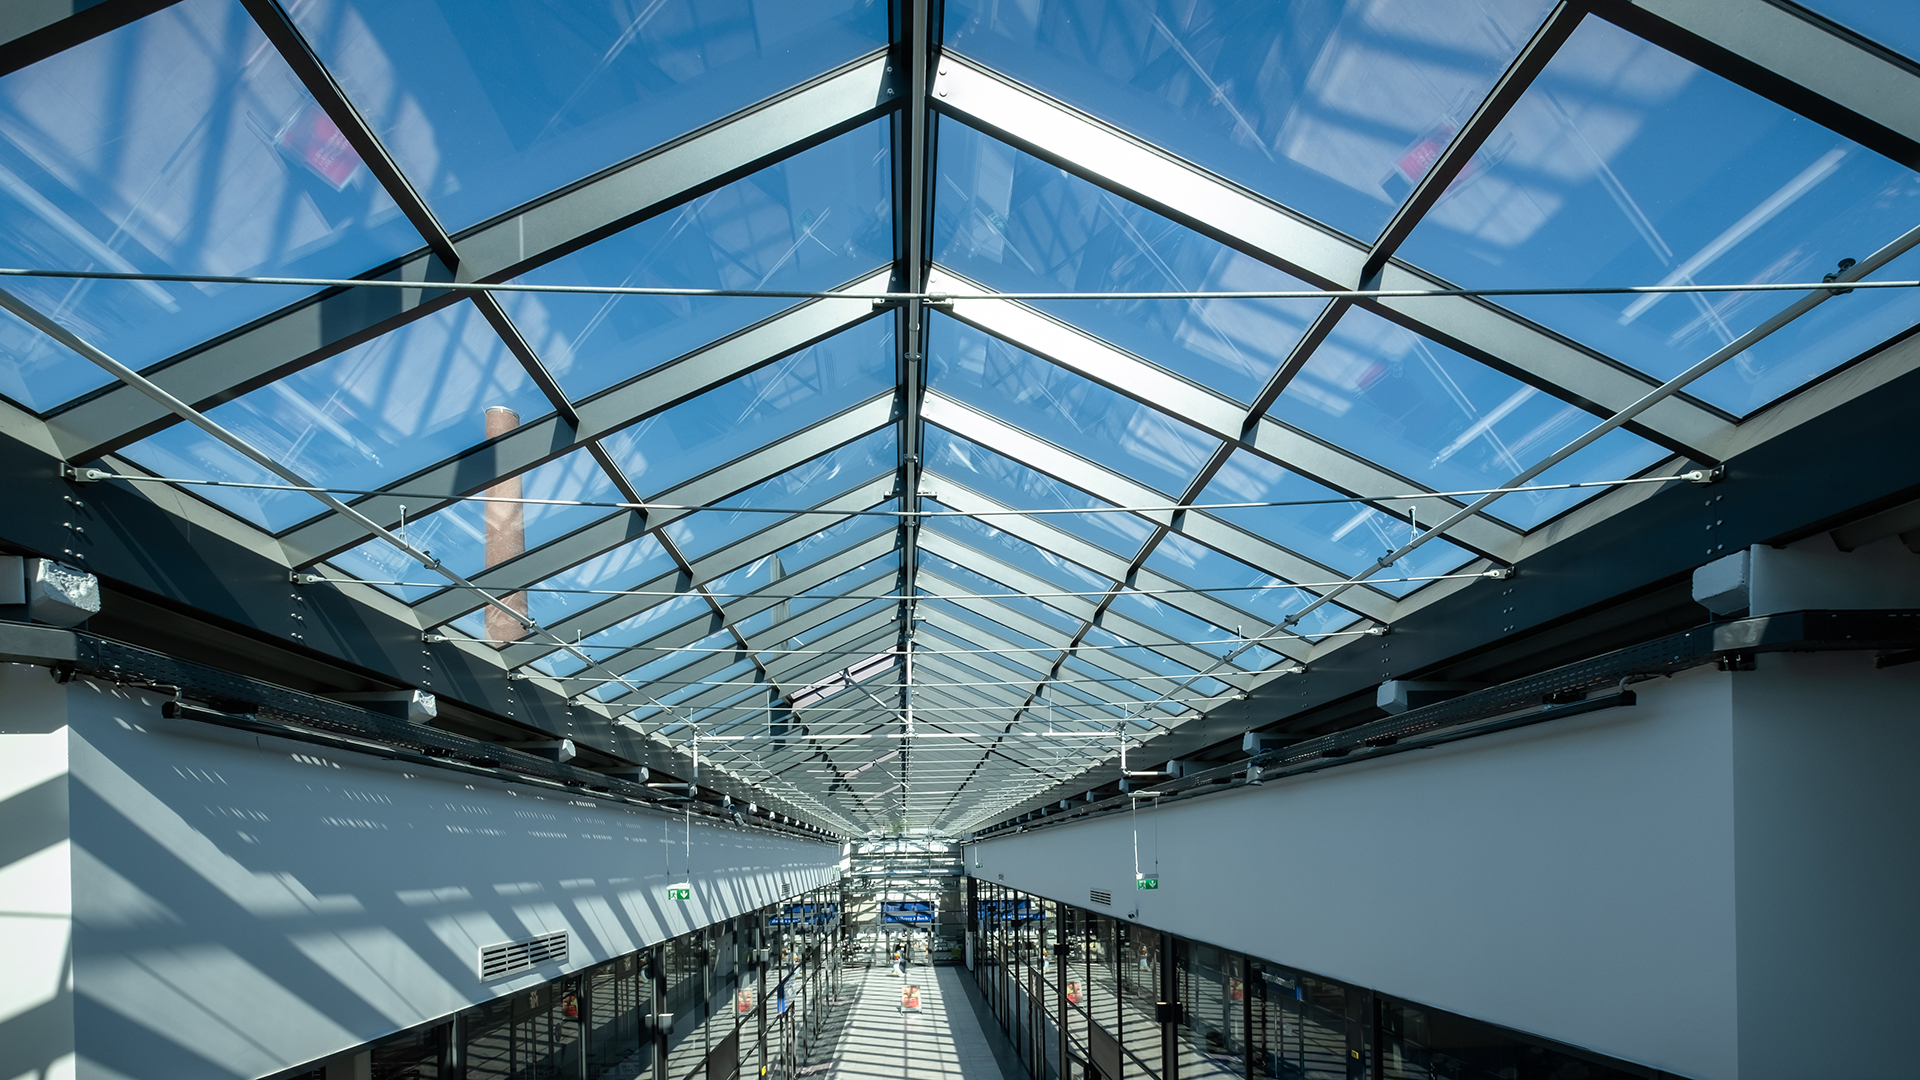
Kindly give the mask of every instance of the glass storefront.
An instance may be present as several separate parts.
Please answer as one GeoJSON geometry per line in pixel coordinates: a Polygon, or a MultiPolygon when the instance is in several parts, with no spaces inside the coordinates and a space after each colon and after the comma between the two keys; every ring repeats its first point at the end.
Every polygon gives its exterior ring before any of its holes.
{"type": "Polygon", "coordinates": [[[328,1072],[387,1080],[726,1080],[755,1077],[790,1080],[810,1058],[839,985],[842,930],[838,884],[608,961],[542,985],[519,989],[448,1018],[280,1075],[274,1080],[327,1080],[328,1072]]]}
{"type": "Polygon", "coordinates": [[[992,882],[969,880],[975,979],[991,1012],[1008,1034],[1029,1080],[1226,1080],[1624,1080],[1657,1076],[1654,1071],[1590,1054],[1196,941],[1160,933],[1099,912],[1063,905],[992,882]]]}

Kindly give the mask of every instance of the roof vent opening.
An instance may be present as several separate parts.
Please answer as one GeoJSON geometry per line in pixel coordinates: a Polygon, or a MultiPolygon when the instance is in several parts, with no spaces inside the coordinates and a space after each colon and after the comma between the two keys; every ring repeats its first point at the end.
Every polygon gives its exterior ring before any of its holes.
{"type": "Polygon", "coordinates": [[[1090,890],[1089,897],[1092,903],[1104,906],[1111,906],[1112,900],[1112,895],[1110,891],[1096,890],[1090,890]]]}
{"type": "Polygon", "coordinates": [[[481,980],[492,980],[548,964],[566,962],[569,950],[568,932],[563,931],[523,941],[506,943],[486,947],[480,950],[478,967],[481,980]]]}

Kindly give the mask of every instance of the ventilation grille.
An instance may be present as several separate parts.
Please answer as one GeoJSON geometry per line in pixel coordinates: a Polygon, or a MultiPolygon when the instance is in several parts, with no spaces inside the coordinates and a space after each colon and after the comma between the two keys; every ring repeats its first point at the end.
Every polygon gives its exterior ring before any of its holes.
{"type": "Polygon", "coordinates": [[[1092,903],[1104,906],[1110,906],[1112,902],[1112,895],[1109,891],[1095,890],[1090,890],[1089,897],[1092,903]]]}
{"type": "Polygon", "coordinates": [[[479,973],[482,980],[490,980],[551,963],[564,963],[568,958],[569,945],[567,932],[561,932],[520,942],[506,943],[482,948],[479,959],[479,973]]]}

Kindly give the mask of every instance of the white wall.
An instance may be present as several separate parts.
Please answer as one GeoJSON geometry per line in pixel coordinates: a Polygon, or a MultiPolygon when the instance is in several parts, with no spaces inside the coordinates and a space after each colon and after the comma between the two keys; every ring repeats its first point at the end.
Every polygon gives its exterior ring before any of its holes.
{"type": "MultiPolygon", "coordinates": [[[[0,729],[10,741],[50,740],[49,766],[1,766],[0,781],[9,792],[65,765],[71,853],[73,1021],[80,1077],[254,1077],[295,1065],[835,880],[840,848],[721,826],[694,824],[690,870],[683,818],[196,724],[163,720],[156,696],[80,682],[56,690],[44,669],[0,666],[0,729]],[[565,929],[571,932],[572,962],[483,985],[474,970],[479,947],[565,929]],[[665,901],[665,884],[691,879],[692,903],[665,901]]],[[[0,910],[18,919],[10,875],[46,865],[10,844],[0,876],[0,910]]],[[[17,1057],[7,1041],[15,1024],[0,1016],[0,1078],[47,1069],[49,1057],[17,1057]]]]}
{"type": "Polygon", "coordinates": [[[1915,1075],[1908,1030],[1920,1007],[1920,663],[1876,670],[1872,652],[1762,655],[1754,672],[1694,671],[1637,686],[1639,704],[1137,813],[1141,870],[1161,878],[1158,892],[1132,890],[1134,821],[1123,815],[981,843],[968,852],[972,874],[1087,907],[1089,888],[1112,890],[1115,912],[1170,932],[1701,1080],[1796,1080],[1807,1077],[1891,1078],[1915,1075]]]}
{"type": "Polygon", "coordinates": [[[68,839],[67,744],[64,691],[41,669],[37,679],[9,677],[16,669],[0,664],[0,1076],[65,1077],[73,1072],[73,1008],[68,976],[71,930],[70,846],[68,839]]]}
{"type": "Polygon", "coordinates": [[[1731,1080],[1738,1075],[1731,674],[1700,670],[1640,687],[1640,704],[1137,812],[1141,870],[1160,879],[1157,892],[1132,888],[1134,821],[1122,815],[980,843],[968,854],[972,874],[1087,907],[1089,888],[1113,891],[1115,912],[1177,934],[1703,1080],[1731,1080]]]}
{"type": "Polygon", "coordinates": [[[1758,671],[1734,678],[1741,1076],[1745,1080],[1798,1080],[1805,1077],[1894,1078],[1920,1074],[1909,1035],[1920,1011],[1920,664],[1875,670],[1871,653],[1762,655],[1758,671]]]}

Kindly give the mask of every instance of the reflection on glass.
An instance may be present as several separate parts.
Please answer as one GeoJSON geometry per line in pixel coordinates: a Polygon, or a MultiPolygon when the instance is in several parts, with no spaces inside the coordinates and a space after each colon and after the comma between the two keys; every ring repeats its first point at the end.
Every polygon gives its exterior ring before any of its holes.
{"type": "MultiPolygon", "coordinates": [[[[1032,679],[1037,681],[1045,677],[1047,663],[1034,653],[999,651],[1004,647],[986,632],[984,619],[979,626],[964,619],[923,622],[915,628],[916,639],[921,649],[920,655],[939,657],[936,663],[950,663],[978,670],[990,670],[1007,679],[1032,679]]],[[[956,609],[950,604],[928,599],[917,604],[921,610],[956,614],[956,609]]]]}
{"type": "MultiPolygon", "coordinates": [[[[362,490],[383,485],[481,443],[486,435],[485,410],[498,405],[514,409],[525,423],[553,410],[479,311],[461,302],[211,410],[208,416],[315,484],[362,490]]],[[[127,448],[125,456],[163,476],[276,484],[285,482],[196,427],[180,422],[127,448]]],[[[216,488],[190,489],[256,524],[277,532],[324,510],[321,504],[305,493],[216,488]]]]}
{"type": "MultiPolygon", "coordinates": [[[[1081,592],[1094,599],[1113,584],[1110,580],[1060,556],[996,526],[994,518],[956,517],[926,517],[922,528],[969,546],[989,558],[999,560],[1014,569],[1033,576],[1061,591],[1081,592]]],[[[950,509],[937,501],[922,498],[922,510],[929,512],[950,509]]]]}
{"type": "MultiPolygon", "coordinates": [[[[1235,625],[1251,634],[1262,633],[1312,601],[1315,596],[1259,569],[1174,533],[1164,538],[1144,565],[1188,587],[1220,591],[1208,593],[1209,600],[1249,613],[1249,619],[1235,625]]],[[[1326,604],[1318,608],[1293,627],[1291,631],[1310,638],[1339,629],[1358,617],[1336,604],[1326,604]]],[[[1177,606],[1182,603],[1182,597],[1173,594],[1164,601],[1177,606]]]]}
{"type": "MultiPolygon", "coordinates": [[[[835,139],[559,259],[517,280],[536,284],[788,290],[829,290],[892,259],[892,212],[888,125],[883,120],[835,139]]],[[[633,377],[792,304],[780,299],[615,296],[578,294],[505,293],[501,300],[569,395],[578,398],[633,377]]]]}
{"type": "MultiPolygon", "coordinates": [[[[958,484],[1013,510],[1041,510],[1071,508],[1103,509],[1113,506],[975,443],[929,424],[923,438],[925,469],[940,481],[958,484]]],[[[1144,519],[1131,514],[1105,512],[1084,514],[1064,513],[1038,515],[1024,520],[1027,528],[1056,529],[1076,535],[1124,558],[1130,558],[1154,531],[1144,519]]],[[[1013,515],[994,515],[978,519],[990,527],[1010,527],[1019,519],[1013,515]]]]}
{"type": "Polygon", "coordinates": [[[945,44],[1152,142],[1363,240],[1376,235],[1544,18],[1549,0],[1357,0],[1349,2],[1090,0],[1020,6],[985,0],[953,0],[947,7],[945,44]]]}
{"type": "Polygon", "coordinates": [[[609,680],[598,685],[590,692],[601,701],[617,700],[637,692],[625,683],[636,685],[642,700],[651,695],[646,689],[655,681],[737,644],[732,635],[725,631],[718,631],[682,646],[647,646],[640,643],[653,634],[608,639],[609,644],[631,647],[631,651],[595,651],[595,659],[610,670],[619,673],[626,682],[609,680]]]}
{"type": "MultiPolygon", "coordinates": [[[[0,266],[122,272],[349,277],[422,246],[418,237],[236,0],[186,0],[0,78],[0,266]]],[[[21,279],[7,288],[113,357],[139,369],[300,299],[308,291],[285,287],[21,279]]],[[[0,391],[42,411],[109,381],[103,371],[45,348],[4,354],[0,391]]]]}
{"type": "Polygon", "coordinates": [[[605,440],[606,448],[640,490],[654,494],[793,433],[814,422],[893,387],[892,319],[871,319],[782,360],[739,377],[648,418],[605,440]]]}
{"type": "MultiPolygon", "coordinates": [[[[898,467],[897,430],[889,426],[788,470],[752,488],[719,500],[721,506],[747,508],[745,512],[706,511],[677,518],[664,529],[690,561],[699,559],[743,537],[779,525],[791,517],[757,509],[803,509],[817,506],[879,477],[893,473],[898,467]]],[[[829,516],[807,515],[810,521],[825,522],[833,519],[829,516]]]]}
{"type": "MultiPolygon", "coordinates": [[[[845,518],[774,554],[754,561],[708,582],[707,588],[715,594],[739,594],[765,589],[770,593],[789,593],[795,591],[784,580],[848,549],[884,534],[894,533],[898,519],[862,516],[845,518]]],[[[797,615],[840,593],[842,587],[870,577],[863,566],[804,590],[805,595],[783,598],[775,607],[789,615],[797,615]]],[[[730,600],[722,597],[723,606],[759,603],[755,601],[730,600]]],[[[888,501],[875,507],[882,510],[896,508],[898,502],[888,501]]],[[[898,558],[890,555],[885,557],[897,566],[898,558]]]]}
{"type": "MultiPolygon", "coordinates": [[[[961,124],[941,125],[934,245],[935,261],[998,291],[1157,292],[1295,290],[1307,287],[1302,282],[961,124]]],[[[1221,393],[1246,402],[1255,397],[1324,304],[1318,300],[1031,301],[1032,305],[1221,393]]]]}
{"type": "MultiPolygon", "coordinates": [[[[113,380],[107,373],[8,312],[0,311],[0,396],[36,411],[43,411],[113,380]]],[[[16,288],[16,282],[8,282],[8,288],[16,288]]]]}
{"type": "Polygon", "coordinates": [[[1088,663],[1128,677],[1159,676],[1136,684],[1109,684],[1109,689],[1116,689],[1138,698],[1141,703],[1127,708],[1128,715],[1177,715],[1188,710],[1178,700],[1192,695],[1180,687],[1186,679],[1199,677],[1197,669],[1103,628],[1094,628],[1083,637],[1083,644],[1097,650],[1077,652],[1076,656],[1086,658],[1088,663]]]}
{"type": "Polygon", "coordinates": [[[561,0],[540,4],[496,0],[312,0],[289,6],[299,27],[447,228],[459,230],[668,141],[886,43],[886,6],[876,0],[829,0],[801,5],[772,0],[561,0]]]}
{"type": "MultiPolygon", "coordinates": [[[[1046,602],[1026,595],[1015,589],[937,555],[922,551],[917,556],[922,575],[940,579],[955,593],[994,597],[991,599],[971,599],[964,602],[975,607],[1002,605],[1021,615],[1070,634],[1077,630],[1082,621],[1053,606],[1061,600],[1046,602]]],[[[1098,598],[1090,597],[1079,601],[1065,600],[1068,604],[1083,608],[1098,598]]]]}
{"type": "MultiPolygon", "coordinates": [[[[538,584],[560,590],[614,590],[635,588],[676,570],[676,564],[655,538],[646,535],[581,563],[538,584]]],[[[585,609],[618,602],[620,598],[598,595],[589,591],[531,592],[528,597],[529,615],[547,627],[585,609]]],[[[574,670],[579,662],[566,653],[553,653],[536,664],[552,673],[574,670]]],[[[456,623],[456,627],[477,637],[485,637],[477,612],[456,623]]],[[[666,588],[670,585],[657,585],[653,588],[666,588]]]]}
{"type": "MultiPolygon", "coordinates": [[[[651,606],[596,633],[584,637],[577,643],[595,661],[606,662],[619,650],[638,645],[670,629],[704,617],[710,609],[698,596],[689,594],[657,601],[651,606]]],[[[537,666],[555,675],[572,673],[586,666],[579,658],[568,652],[557,652],[537,662],[537,666]]],[[[615,669],[655,659],[661,654],[654,652],[642,652],[637,659],[615,669]]]]}
{"type": "MultiPolygon", "coordinates": [[[[1211,510],[1207,513],[1238,525],[1254,535],[1274,542],[1345,575],[1359,572],[1415,536],[1411,524],[1362,504],[1341,502],[1321,505],[1250,507],[1211,510]]],[[[1284,502],[1339,498],[1339,494],[1253,453],[1236,450],[1196,502],[1203,505],[1242,502],[1284,502]]],[[[1444,574],[1471,560],[1471,555],[1442,539],[1432,540],[1368,580],[1370,585],[1402,597],[1427,584],[1422,582],[1394,582],[1392,578],[1444,574]]]]}
{"type": "Polygon", "coordinates": [[[946,316],[936,316],[928,326],[928,387],[1167,494],[1181,492],[1217,445],[1217,441],[1166,415],[946,316]]]}
{"type": "MultiPolygon", "coordinates": [[[[1598,424],[1596,417],[1357,307],[1349,310],[1272,408],[1272,416],[1438,491],[1496,488],[1598,424]]],[[[1620,479],[1630,476],[1665,455],[1659,447],[1624,430],[1615,430],[1534,480],[1536,484],[1620,479]]],[[[1489,507],[1489,512],[1528,529],[1605,488],[1512,493],[1489,507]]]]}
{"type": "MultiPolygon", "coordinates": [[[[470,576],[485,568],[486,503],[466,500],[409,523],[408,540],[458,573],[470,576]]],[[[588,452],[582,449],[522,474],[520,497],[531,500],[557,500],[591,502],[619,501],[618,491],[588,452]]],[[[384,584],[378,586],[411,602],[445,586],[408,556],[378,538],[332,558],[330,562],[346,572],[373,582],[424,582],[426,587],[384,584]]],[[[603,507],[548,505],[536,502],[521,506],[526,550],[531,549],[614,512],[603,507]]]]}
{"type": "MultiPolygon", "coordinates": [[[[897,555],[890,553],[865,563],[806,590],[802,595],[788,599],[783,598],[774,607],[774,629],[788,618],[802,615],[823,603],[842,596],[855,595],[879,597],[891,595],[899,561],[897,555]]],[[[868,539],[880,533],[877,529],[869,534],[851,533],[856,541],[868,539]]],[[[893,531],[890,524],[885,531],[893,531]]]]}
{"type": "MultiPolygon", "coordinates": [[[[1520,287],[1817,281],[1845,258],[1862,259],[1920,221],[1920,175],[1599,19],[1587,19],[1488,141],[1477,161],[1401,248],[1402,258],[1464,286],[1520,287]]],[[[1647,374],[1665,381],[1800,298],[1791,292],[1510,297],[1503,304],[1647,374]]],[[[1822,307],[1827,319],[1786,327],[1689,386],[1687,392],[1741,416],[1851,358],[1920,318],[1920,295],[1908,289],[1854,292],[1822,307]]]]}
{"type": "MultiPolygon", "coordinates": [[[[1108,611],[1160,632],[1177,643],[1186,644],[1223,660],[1232,655],[1231,666],[1244,670],[1262,670],[1284,658],[1262,646],[1241,647],[1245,638],[1265,628],[1243,625],[1223,628],[1180,609],[1170,598],[1127,591],[1121,593],[1109,607],[1108,611]]],[[[1129,651],[1129,659],[1136,655],[1129,651]]]]}

